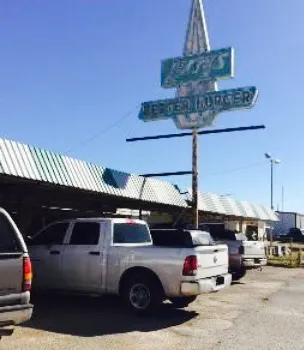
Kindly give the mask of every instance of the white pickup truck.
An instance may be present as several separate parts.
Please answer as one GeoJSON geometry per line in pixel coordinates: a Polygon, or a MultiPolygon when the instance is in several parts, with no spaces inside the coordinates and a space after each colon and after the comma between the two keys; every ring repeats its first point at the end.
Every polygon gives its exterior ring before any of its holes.
{"type": "Polygon", "coordinates": [[[230,258],[230,264],[237,276],[241,277],[244,273],[243,268],[247,269],[256,268],[261,268],[267,264],[267,259],[265,251],[265,245],[263,241],[248,241],[245,235],[241,234],[238,234],[233,231],[225,229],[224,223],[201,223],[199,226],[201,230],[209,232],[215,241],[228,245],[230,258]]]}
{"type": "Polygon", "coordinates": [[[116,294],[121,296],[129,308],[138,313],[143,313],[156,307],[168,298],[176,307],[185,307],[201,294],[217,291],[231,284],[231,276],[228,272],[228,249],[226,245],[214,246],[204,246],[181,248],[165,248],[153,246],[149,229],[146,223],[142,220],[95,218],[75,219],[52,223],[29,240],[29,250],[34,270],[33,289],[44,289],[93,295],[99,295],[107,293],[116,294]]]}
{"type": "MultiPolygon", "coordinates": [[[[259,268],[261,269],[262,267],[267,265],[267,259],[265,251],[265,243],[262,241],[248,241],[244,239],[243,241],[242,239],[242,244],[244,248],[243,257],[243,263],[246,268],[259,268]]],[[[240,240],[242,236],[243,235],[240,235],[240,240]]]]}

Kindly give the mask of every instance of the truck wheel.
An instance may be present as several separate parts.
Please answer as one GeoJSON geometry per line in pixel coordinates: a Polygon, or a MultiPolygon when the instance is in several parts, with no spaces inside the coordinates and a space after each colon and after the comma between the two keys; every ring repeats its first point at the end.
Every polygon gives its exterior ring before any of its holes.
{"type": "Polygon", "coordinates": [[[244,277],[246,273],[246,269],[244,268],[238,268],[240,269],[233,270],[231,274],[232,274],[232,281],[237,281],[244,277]]]}
{"type": "Polygon", "coordinates": [[[132,276],[125,284],[122,291],[122,296],[127,307],[131,310],[137,314],[145,314],[149,312],[158,308],[163,300],[163,296],[162,289],[158,281],[153,278],[149,276],[132,276]]]}
{"type": "Polygon", "coordinates": [[[190,296],[188,297],[174,297],[169,299],[173,305],[174,307],[179,308],[184,308],[188,306],[188,305],[196,300],[197,296],[190,296]]]}

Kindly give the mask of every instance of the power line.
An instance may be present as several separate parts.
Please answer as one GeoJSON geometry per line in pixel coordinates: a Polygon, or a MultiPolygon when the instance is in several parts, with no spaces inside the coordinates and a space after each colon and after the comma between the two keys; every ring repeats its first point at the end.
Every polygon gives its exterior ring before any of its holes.
{"type": "MultiPolygon", "coordinates": [[[[141,106],[141,104],[139,104],[132,110],[131,110],[125,114],[120,118],[113,124],[97,132],[90,137],[84,140],[74,147],[67,151],[65,152],[67,153],[71,153],[80,148],[85,146],[99,137],[112,129],[116,127],[124,120],[130,116],[135,110],[141,106]]],[[[262,162],[257,162],[259,163],[254,163],[239,167],[228,170],[225,170],[209,174],[209,176],[213,176],[231,173],[241,170],[244,170],[255,167],[260,166],[266,163],[262,162]]]]}
{"type": "Polygon", "coordinates": [[[100,130],[88,138],[84,140],[77,145],[73,148],[72,148],[65,152],[67,153],[71,153],[80,148],[85,146],[93,141],[110,130],[118,126],[120,123],[131,115],[133,114],[133,112],[141,105],[137,105],[135,108],[125,114],[113,124],[105,128],[100,130]]]}
{"type": "Polygon", "coordinates": [[[239,167],[228,170],[224,170],[219,172],[215,172],[210,174],[211,176],[220,175],[224,174],[231,173],[241,170],[245,170],[251,168],[263,165],[266,163],[264,162],[256,162],[258,163],[253,163],[239,167]]]}

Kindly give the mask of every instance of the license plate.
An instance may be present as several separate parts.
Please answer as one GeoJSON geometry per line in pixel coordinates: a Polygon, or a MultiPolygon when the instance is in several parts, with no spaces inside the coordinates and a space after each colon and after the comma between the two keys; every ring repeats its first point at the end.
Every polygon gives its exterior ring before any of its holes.
{"type": "Polygon", "coordinates": [[[216,279],[216,285],[220,285],[224,284],[224,277],[222,276],[218,276],[216,279]]]}
{"type": "Polygon", "coordinates": [[[260,262],[260,259],[254,259],[254,263],[257,264],[261,263],[260,262]]]}

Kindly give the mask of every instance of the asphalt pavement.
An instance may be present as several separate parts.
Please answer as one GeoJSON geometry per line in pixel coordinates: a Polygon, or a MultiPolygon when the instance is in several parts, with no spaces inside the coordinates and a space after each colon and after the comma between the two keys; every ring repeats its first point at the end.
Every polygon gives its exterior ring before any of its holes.
{"type": "Polygon", "coordinates": [[[300,273],[299,275],[284,284],[284,285],[279,291],[268,298],[263,298],[263,306],[242,315],[235,321],[234,326],[222,334],[221,338],[213,350],[252,350],[250,349],[277,350],[304,350],[304,274],[300,273]]]}
{"type": "Polygon", "coordinates": [[[304,350],[304,269],[292,269],[267,267],[261,272],[252,270],[239,282],[220,292],[199,297],[189,308],[182,310],[175,310],[168,303],[153,317],[139,318],[131,315],[123,309],[118,298],[110,297],[98,298],[58,296],[34,298],[35,310],[32,320],[17,328],[12,337],[4,338],[0,343],[0,350],[59,350],[93,350],[97,349],[118,350],[170,350],[174,349],[193,350],[252,349],[259,350],[278,349],[291,350],[295,349],[304,350]]]}

